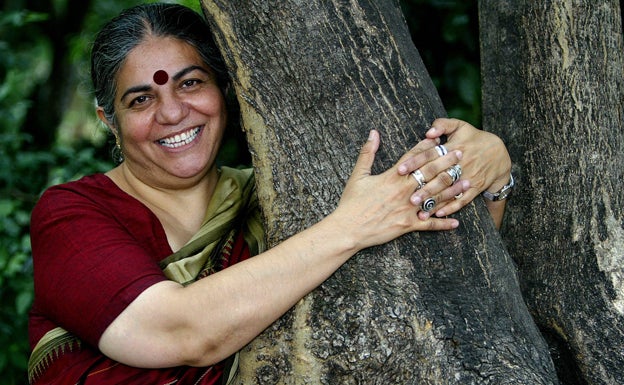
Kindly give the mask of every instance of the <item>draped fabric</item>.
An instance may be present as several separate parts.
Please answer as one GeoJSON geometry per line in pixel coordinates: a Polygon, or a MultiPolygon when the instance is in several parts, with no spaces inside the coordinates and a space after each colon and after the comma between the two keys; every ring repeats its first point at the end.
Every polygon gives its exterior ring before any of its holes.
{"type": "Polygon", "coordinates": [[[160,265],[168,278],[182,284],[188,284],[203,276],[213,273],[218,266],[219,261],[214,254],[223,247],[224,243],[243,225],[242,232],[249,247],[251,255],[256,255],[260,249],[264,249],[263,229],[256,196],[253,192],[253,178],[250,170],[238,170],[223,168],[218,187],[215,191],[207,210],[205,218],[200,229],[184,247],[167,258],[161,261],[160,265]]]}
{"type": "MultiPolygon", "coordinates": [[[[185,246],[160,262],[160,267],[167,278],[184,286],[265,250],[264,235],[255,189],[252,170],[239,170],[224,167],[208,207],[201,228],[185,246]]],[[[29,361],[28,374],[30,384],[206,384],[227,383],[236,369],[236,357],[207,368],[182,367],[159,369],[145,369],[129,367],[110,359],[69,332],[60,327],[56,327],[45,334],[34,347],[29,361]]]]}

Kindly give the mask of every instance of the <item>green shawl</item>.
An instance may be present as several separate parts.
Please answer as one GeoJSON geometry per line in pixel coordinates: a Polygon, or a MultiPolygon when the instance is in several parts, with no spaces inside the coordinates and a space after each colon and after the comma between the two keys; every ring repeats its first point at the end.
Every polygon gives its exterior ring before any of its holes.
{"type": "Polygon", "coordinates": [[[160,266],[168,278],[185,285],[195,281],[198,277],[214,272],[217,267],[218,257],[242,226],[243,233],[250,250],[251,255],[256,255],[265,249],[263,228],[257,198],[255,192],[252,169],[240,170],[223,167],[221,171],[221,175],[217,186],[207,209],[206,215],[200,229],[183,248],[161,261],[160,266]]]}

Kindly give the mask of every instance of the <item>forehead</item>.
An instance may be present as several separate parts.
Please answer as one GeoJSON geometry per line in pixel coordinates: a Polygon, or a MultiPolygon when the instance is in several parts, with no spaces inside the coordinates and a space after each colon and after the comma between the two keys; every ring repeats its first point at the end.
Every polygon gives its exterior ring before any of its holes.
{"type": "Polygon", "coordinates": [[[160,70],[164,71],[170,74],[176,73],[181,69],[192,65],[196,65],[206,67],[201,58],[197,50],[191,45],[178,39],[167,37],[149,37],[131,50],[122,65],[118,74],[118,81],[120,85],[137,83],[148,84],[152,82],[152,78],[154,73],[160,70]]]}

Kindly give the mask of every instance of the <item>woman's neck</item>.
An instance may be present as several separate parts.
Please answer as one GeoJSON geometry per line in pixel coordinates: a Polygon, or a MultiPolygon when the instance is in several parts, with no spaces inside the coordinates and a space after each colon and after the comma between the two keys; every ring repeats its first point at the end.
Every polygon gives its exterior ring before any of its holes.
{"type": "Polygon", "coordinates": [[[179,186],[153,186],[145,182],[134,174],[131,169],[122,164],[106,173],[118,187],[141,202],[153,212],[161,223],[165,231],[169,243],[173,251],[177,251],[198,231],[204,218],[206,210],[215,188],[219,175],[218,170],[214,167],[201,177],[192,183],[185,182],[179,186]]]}

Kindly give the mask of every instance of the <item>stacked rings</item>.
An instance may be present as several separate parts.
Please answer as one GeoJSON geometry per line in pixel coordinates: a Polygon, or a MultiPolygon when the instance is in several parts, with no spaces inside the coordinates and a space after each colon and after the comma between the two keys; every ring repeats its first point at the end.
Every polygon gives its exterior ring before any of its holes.
{"type": "Polygon", "coordinates": [[[443,156],[447,154],[448,152],[448,151],[444,145],[437,145],[435,148],[439,155],[439,156],[443,156]]]}
{"type": "Polygon", "coordinates": [[[415,171],[411,173],[411,174],[418,183],[419,184],[418,189],[420,189],[426,184],[425,179],[425,178],[422,172],[419,169],[415,171]]]}
{"type": "Polygon", "coordinates": [[[452,182],[451,184],[453,184],[459,180],[461,176],[462,172],[461,165],[457,164],[446,170],[446,171],[451,178],[452,182]]]}

